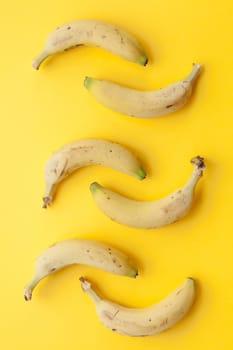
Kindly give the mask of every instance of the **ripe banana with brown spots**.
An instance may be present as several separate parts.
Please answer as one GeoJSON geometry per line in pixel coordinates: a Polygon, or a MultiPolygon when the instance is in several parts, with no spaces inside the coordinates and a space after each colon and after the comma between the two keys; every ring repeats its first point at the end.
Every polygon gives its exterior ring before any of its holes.
{"type": "Polygon", "coordinates": [[[35,261],[35,270],[33,278],[30,281],[25,287],[24,292],[24,296],[25,300],[30,300],[34,289],[39,282],[41,280],[47,276],[69,265],[75,264],[79,264],[91,266],[107,271],[114,274],[131,277],[135,278],[138,274],[137,270],[126,255],[119,250],[114,248],[111,246],[94,240],[86,239],[82,239],[69,239],[58,242],[52,245],[43,251],[35,261]]]}
{"type": "Polygon", "coordinates": [[[146,201],[139,201],[127,198],[115,192],[103,187],[99,184],[95,182],[90,185],[90,190],[92,194],[93,198],[100,210],[113,220],[124,225],[137,228],[148,228],[146,229],[155,228],[170,224],[184,217],[190,210],[192,203],[196,185],[202,175],[205,166],[204,159],[198,156],[191,159],[191,163],[193,164],[194,168],[190,176],[184,185],[168,195],[158,200],[146,201]]]}
{"type": "Polygon", "coordinates": [[[82,288],[90,297],[94,303],[98,317],[102,324],[113,331],[129,336],[147,336],[159,333],[173,326],[186,315],[193,303],[195,294],[195,281],[191,278],[186,278],[184,282],[166,297],[159,302],[150,306],[142,308],[131,308],[123,306],[108,300],[104,299],[92,288],[91,284],[82,277],[80,279],[82,288]]]}
{"type": "Polygon", "coordinates": [[[38,69],[43,61],[48,57],[54,54],[65,51],[78,46],[83,45],[93,46],[102,48],[125,59],[139,64],[144,66],[147,64],[148,60],[146,53],[138,41],[129,33],[115,25],[98,20],[92,19],[82,19],[65,23],[59,26],[48,35],[42,51],[34,59],[32,64],[33,68],[38,69]]]}
{"type": "Polygon", "coordinates": [[[84,85],[89,92],[98,102],[111,109],[122,114],[137,117],[147,118],[156,117],[169,114],[169,113],[177,111],[185,105],[191,96],[193,86],[199,73],[201,65],[199,64],[193,64],[192,70],[188,76],[183,79],[159,89],[146,91],[142,91],[122,86],[112,82],[104,80],[99,80],[94,78],[88,77],[85,78],[84,85]]]}
{"type": "Polygon", "coordinates": [[[141,164],[134,154],[125,147],[115,142],[102,139],[92,138],[88,138],[69,143],[65,145],[54,153],[47,161],[45,167],[45,190],[43,200],[43,207],[45,208],[52,203],[54,191],[57,184],[78,168],[90,165],[99,165],[106,166],[135,177],[141,180],[146,177],[146,173],[141,164]]]}

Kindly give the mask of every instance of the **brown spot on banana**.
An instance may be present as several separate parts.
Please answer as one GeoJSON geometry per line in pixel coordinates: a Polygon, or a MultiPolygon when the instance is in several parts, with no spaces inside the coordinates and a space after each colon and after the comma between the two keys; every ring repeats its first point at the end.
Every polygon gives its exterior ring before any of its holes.
{"type": "MultiPolygon", "coordinates": [[[[55,46],[60,46],[64,44],[66,42],[67,42],[73,38],[73,36],[72,35],[68,35],[63,37],[57,39],[57,40],[54,41],[54,46],[57,47],[55,46]]],[[[64,50],[68,50],[72,48],[73,47],[70,47],[66,49],[64,50]]]]}
{"type": "Polygon", "coordinates": [[[177,291],[176,295],[179,295],[182,291],[182,289],[181,289],[177,291]]]}
{"type": "Polygon", "coordinates": [[[50,269],[49,272],[50,273],[52,273],[56,271],[57,269],[58,268],[54,267],[50,269]]]}
{"type": "Polygon", "coordinates": [[[51,245],[47,248],[51,248],[55,247],[57,243],[55,243],[51,245]]]}
{"type": "Polygon", "coordinates": [[[168,318],[166,318],[161,322],[159,327],[163,327],[167,325],[168,321],[168,318]]]}
{"type": "Polygon", "coordinates": [[[110,311],[106,310],[103,310],[103,313],[104,317],[105,317],[111,321],[115,319],[115,318],[119,312],[121,310],[117,310],[113,315],[110,311]]]}

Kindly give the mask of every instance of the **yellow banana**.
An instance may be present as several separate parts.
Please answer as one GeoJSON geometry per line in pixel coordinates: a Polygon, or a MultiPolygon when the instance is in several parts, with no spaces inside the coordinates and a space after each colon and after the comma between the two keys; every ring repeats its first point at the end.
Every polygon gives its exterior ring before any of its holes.
{"type": "Polygon", "coordinates": [[[84,85],[90,93],[99,102],[105,106],[117,112],[134,117],[142,117],[146,118],[162,116],[178,110],[184,106],[191,96],[193,85],[200,71],[200,64],[194,64],[191,73],[183,79],[159,89],[146,91],[141,91],[134,89],[125,87],[106,80],[99,80],[94,78],[88,77],[85,78],[84,85]]]}
{"type": "Polygon", "coordinates": [[[193,303],[195,294],[195,284],[193,278],[186,278],[185,281],[165,298],[156,304],[142,308],[132,308],[126,307],[102,298],[92,287],[90,283],[81,276],[80,280],[82,288],[90,297],[94,303],[99,320],[108,328],[123,335],[132,336],[147,336],[159,333],[173,326],[186,315],[193,303]]]}
{"type": "Polygon", "coordinates": [[[99,20],[91,19],[82,19],[68,22],[59,26],[48,35],[42,51],[34,59],[32,64],[33,68],[38,69],[43,61],[49,56],[81,45],[93,46],[102,48],[125,59],[145,66],[147,64],[148,60],[147,56],[139,42],[130,34],[117,26],[99,20]]]}
{"type": "Polygon", "coordinates": [[[203,172],[204,164],[203,158],[197,156],[190,161],[195,167],[187,181],[184,185],[168,195],[158,200],[146,201],[138,201],[126,198],[115,192],[103,187],[99,184],[95,182],[90,185],[90,190],[97,205],[105,214],[113,220],[124,225],[139,228],[154,228],[166,225],[174,222],[180,219],[187,214],[190,209],[192,204],[195,187],[203,172]]]}
{"type": "Polygon", "coordinates": [[[24,292],[24,296],[25,300],[30,300],[34,289],[41,279],[69,265],[76,264],[80,264],[92,266],[109,272],[114,274],[126,276],[135,278],[138,274],[136,269],[125,254],[109,245],[97,241],[86,239],[68,239],[55,243],[43,251],[36,260],[35,265],[35,272],[33,277],[25,287],[24,292]]]}
{"type": "Polygon", "coordinates": [[[48,204],[52,204],[53,195],[55,188],[55,186],[71,173],[78,168],[89,165],[101,165],[106,166],[135,177],[141,180],[146,177],[146,173],[138,159],[126,147],[114,142],[106,140],[93,138],[84,139],[67,144],[55,152],[47,161],[45,167],[45,190],[43,200],[43,207],[46,208],[48,204]]]}

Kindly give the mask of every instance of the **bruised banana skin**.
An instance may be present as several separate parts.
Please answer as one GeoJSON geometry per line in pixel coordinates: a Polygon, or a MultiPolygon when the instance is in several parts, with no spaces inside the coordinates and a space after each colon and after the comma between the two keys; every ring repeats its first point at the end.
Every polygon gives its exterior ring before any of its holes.
{"type": "Polygon", "coordinates": [[[148,336],[156,334],[166,330],[174,325],[186,315],[193,303],[195,295],[195,281],[191,278],[186,278],[183,283],[160,302],[144,308],[128,308],[100,297],[92,287],[90,283],[82,277],[80,279],[82,289],[90,296],[95,305],[98,317],[101,323],[108,328],[118,333],[129,336],[148,336]]]}
{"type": "Polygon", "coordinates": [[[116,26],[99,20],[91,19],[83,19],[69,22],[61,25],[51,32],[49,34],[45,42],[43,50],[35,57],[32,64],[33,68],[38,69],[43,61],[48,57],[54,54],[65,51],[80,45],[85,45],[99,47],[104,49],[125,59],[139,64],[144,66],[147,64],[148,60],[146,53],[139,43],[131,34],[116,26]]]}
{"type": "Polygon", "coordinates": [[[57,184],[78,168],[90,165],[100,165],[112,168],[119,171],[135,177],[141,180],[146,177],[146,173],[141,164],[134,154],[125,147],[117,143],[111,141],[100,139],[91,138],[89,139],[85,139],[73,142],[65,145],[54,153],[47,161],[45,167],[45,190],[43,200],[43,207],[45,208],[52,203],[54,191],[57,184]]]}
{"type": "Polygon", "coordinates": [[[30,300],[32,297],[32,292],[41,279],[69,265],[75,264],[79,264],[91,266],[107,271],[114,274],[135,278],[138,274],[137,270],[130,261],[130,260],[125,254],[109,245],[94,240],[84,239],[70,239],[58,242],[52,245],[43,251],[41,253],[35,262],[35,270],[33,278],[30,281],[25,287],[24,292],[24,296],[25,300],[30,300]]]}
{"type": "Polygon", "coordinates": [[[101,185],[95,182],[90,185],[90,190],[92,194],[93,198],[100,210],[113,220],[124,225],[137,228],[148,228],[146,229],[161,227],[172,223],[184,217],[189,211],[191,207],[193,199],[195,187],[197,183],[202,175],[205,166],[203,158],[198,156],[190,160],[194,167],[194,168],[190,176],[184,185],[168,195],[158,200],[146,201],[140,201],[129,199],[119,194],[101,186],[101,185]]]}
{"type": "Polygon", "coordinates": [[[193,68],[189,75],[185,78],[159,89],[146,91],[142,91],[125,87],[109,81],[86,77],[84,81],[84,85],[89,92],[98,102],[111,109],[122,114],[134,117],[149,118],[162,116],[178,110],[186,104],[192,93],[193,86],[199,74],[201,66],[200,64],[193,64],[193,68]]]}

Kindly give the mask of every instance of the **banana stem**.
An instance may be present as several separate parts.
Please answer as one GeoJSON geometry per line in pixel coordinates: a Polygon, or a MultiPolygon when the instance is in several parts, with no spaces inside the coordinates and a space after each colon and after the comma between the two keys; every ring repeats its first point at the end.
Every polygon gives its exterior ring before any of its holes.
{"type": "Polygon", "coordinates": [[[190,176],[190,177],[187,182],[186,185],[188,187],[194,188],[198,181],[202,175],[203,174],[203,170],[205,167],[204,158],[198,156],[191,159],[191,163],[194,165],[194,169],[190,176]]]}
{"type": "Polygon", "coordinates": [[[43,50],[40,54],[35,57],[32,63],[32,67],[37,70],[38,70],[42,62],[49,56],[48,52],[44,51],[43,50]]]}
{"type": "Polygon", "coordinates": [[[92,289],[91,285],[92,284],[83,278],[85,277],[80,277],[79,279],[81,283],[81,286],[84,292],[88,294],[94,302],[95,304],[101,301],[103,299],[92,289]]]}
{"type": "Polygon", "coordinates": [[[184,80],[186,82],[188,82],[193,83],[196,79],[198,76],[200,72],[201,66],[200,64],[193,63],[193,67],[191,72],[190,73],[184,80]]]}

